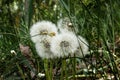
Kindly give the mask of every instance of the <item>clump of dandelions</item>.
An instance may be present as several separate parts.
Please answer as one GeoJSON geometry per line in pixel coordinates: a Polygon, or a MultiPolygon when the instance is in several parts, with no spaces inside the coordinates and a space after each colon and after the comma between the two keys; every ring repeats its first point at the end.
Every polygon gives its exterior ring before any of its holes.
{"type": "MultiPolygon", "coordinates": [[[[76,53],[73,53],[69,54],[73,57],[75,55],[77,57],[83,57],[84,54],[84,56],[89,53],[88,52],[89,47],[88,49],[88,43],[83,37],[79,36],[78,35],[76,42],[78,42],[79,46],[78,46],[76,51],[74,52],[76,53]]],[[[72,32],[75,36],[74,31],[74,30],[77,31],[79,30],[75,27],[74,26],[68,17],[65,17],[65,18],[58,20],[57,25],[61,33],[72,32]]],[[[73,41],[72,43],[74,43],[73,41]]]]}
{"type": "Polygon", "coordinates": [[[51,42],[51,48],[50,48],[52,52],[53,52],[55,56],[60,57],[64,57],[70,55],[70,54],[75,52],[77,49],[77,48],[79,45],[77,41],[77,37],[72,33],[70,32],[66,32],[68,33],[62,33],[54,37],[51,42]]]}
{"type": "Polygon", "coordinates": [[[56,24],[51,23],[53,22],[47,21],[40,21],[42,22],[38,22],[34,24],[33,25],[30,29],[31,40],[35,43],[40,42],[42,42],[44,39],[51,38],[51,37],[56,35],[57,33],[57,29],[55,25],[56,24]]]}
{"type": "Polygon", "coordinates": [[[39,22],[38,22],[34,24],[33,25],[30,29],[31,40],[35,43],[36,50],[39,56],[44,59],[45,58],[53,58],[54,55],[53,54],[50,50],[50,42],[52,38],[56,35],[57,35],[57,29],[55,25],[56,24],[51,23],[53,22],[47,21],[41,21],[39,22]]]}
{"type": "Polygon", "coordinates": [[[88,54],[88,44],[87,42],[83,37],[79,36],[78,37],[74,34],[73,29],[74,28],[69,18],[62,18],[64,19],[60,19],[57,24],[58,27],[59,28],[57,29],[55,24],[49,21],[41,21],[34,24],[30,29],[31,40],[35,43],[36,50],[39,56],[44,59],[45,58],[49,59],[50,58],[65,57],[69,56],[74,57],[72,56],[79,57],[84,57],[82,56],[88,54]],[[60,31],[59,35],[58,33],[58,29],[59,29],[60,31]]]}

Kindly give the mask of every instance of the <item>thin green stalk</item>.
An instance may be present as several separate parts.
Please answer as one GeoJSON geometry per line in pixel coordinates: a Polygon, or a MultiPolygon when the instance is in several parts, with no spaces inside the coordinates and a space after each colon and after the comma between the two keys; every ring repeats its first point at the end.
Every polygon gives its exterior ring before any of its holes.
{"type": "Polygon", "coordinates": [[[64,80],[64,75],[63,77],[64,73],[63,75],[64,71],[64,67],[63,60],[62,61],[62,66],[61,73],[60,80],[64,80]]]}
{"type": "Polygon", "coordinates": [[[73,68],[73,80],[77,79],[76,78],[75,76],[76,74],[76,60],[75,59],[77,58],[73,58],[72,60],[73,68]]]}
{"type": "Polygon", "coordinates": [[[48,60],[46,59],[44,59],[44,66],[46,78],[46,80],[51,80],[50,77],[49,73],[48,60]]]}
{"type": "Polygon", "coordinates": [[[37,60],[37,64],[38,68],[37,69],[39,73],[40,70],[40,65],[38,61],[37,60]]]}
{"type": "Polygon", "coordinates": [[[20,73],[23,80],[25,80],[25,77],[23,72],[18,63],[16,63],[18,69],[20,73]]]}
{"type": "Polygon", "coordinates": [[[66,63],[66,59],[64,60],[64,64],[65,68],[64,66],[65,70],[65,80],[68,80],[67,70],[66,67],[67,66],[66,63]]]}
{"type": "Polygon", "coordinates": [[[62,67],[60,80],[64,80],[64,78],[65,76],[65,80],[68,80],[67,72],[66,67],[66,60],[64,58],[62,61],[62,67]]]}
{"type": "Polygon", "coordinates": [[[50,65],[50,79],[53,80],[53,65],[51,60],[50,65]]]}

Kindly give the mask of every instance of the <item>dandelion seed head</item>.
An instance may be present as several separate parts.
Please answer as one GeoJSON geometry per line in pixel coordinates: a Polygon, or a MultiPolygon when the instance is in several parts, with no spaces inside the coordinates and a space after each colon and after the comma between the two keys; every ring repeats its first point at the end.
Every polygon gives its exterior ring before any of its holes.
{"type": "Polygon", "coordinates": [[[57,23],[57,25],[61,32],[73,31],[73,26],[69,18],[65,17],[66,18],[60,19],[57,23]]]}
{"type": "Polygon", "coordinates": [[[50,48],[54,55],[58,57],[62,57],[67,56],[72,53],[76,51],[78,46],[77,38],[73,33],[69,32],[67,33],[62,33],[54,37],[51,42],[51,48],[50,48]]]}
{"type": "Polygon", "coordinates": [[[30,29],[31,40],[35,43],[40,42],[45,39],[55,36],[56,33],[57,35],[57,29],[55,25],[56,24],[51,23],[53,22],[47,21],[42,21],[38,22],[34,24],[33,25],[30,29]],[[53,33],[54,33],[54,35],[50,34],[53,33]]]}

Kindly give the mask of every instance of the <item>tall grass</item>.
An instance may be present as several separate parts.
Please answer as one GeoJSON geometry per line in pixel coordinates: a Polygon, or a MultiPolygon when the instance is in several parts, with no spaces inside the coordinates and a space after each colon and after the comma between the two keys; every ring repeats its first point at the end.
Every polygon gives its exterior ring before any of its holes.
{"type": "Polygon", "coordinates": [[[120,80],[120,70],[119,66],[120,58],[119,52],[120,54],[119,45],[120,47],[119,41],[120,37],[120,8],[119,10],[120,1],[118,0],[75,0],[77,1],[71,0],[61,0],[57,1],[51,0],[25,0],[18,1],[14,0],[10,1],[2,0],[0,2],[0,8],[1,6],[0,13],[0,47],[1,45],[0,52],[0,79],[3,80],[12,80],[16,79],[29,80],[35,79],[36,80],[40,79],[45,80],[74,80],[81,79],[86,80],[101,79],[105,80],[109,78],[110,79],[120,80]],[[86,38],[86,39],[89,43],[89,51],[90,55],[85,56],[82,58],[77,57],[69,58],[63,58],[52,60],[42,60],[37,54],[33,43],[31,42],[29,32],[30,26],[36,22],[40,20],[49,20],[55,23],[56,24],[59,19],[65,17],[69,17],[72,23],[73,23],[74,29],[77,27],[79,32],[76,32],[76,30],[74,30],[76,35],[80,35],[86,38]],[[23,48],[29,47],[29,49],[27,49],[28,53],[27,54],[23,51],[21,51],[20,45],[21,43],[23,48]],[[46,75],[42,77],[37,74],[42,73],[46,75]],[[14,9],[15,5],[16,2],[18,9],[14,9]],[[11,52],[11,50],[14,50],[15,52],[11,52]]]}

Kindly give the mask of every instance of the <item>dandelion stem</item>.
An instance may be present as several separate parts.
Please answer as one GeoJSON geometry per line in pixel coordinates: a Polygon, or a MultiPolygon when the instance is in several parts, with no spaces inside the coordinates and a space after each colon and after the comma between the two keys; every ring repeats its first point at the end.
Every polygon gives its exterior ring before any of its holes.
{"type": "Polygon", "coordinates": [[[53,80],[52,77],[53,79],[53,65],[51,60],[50,65],[50,79],[53,80]]]}
{"type": "Polygon", "coordinates": [[[64,77],[65,77],[65,80],[68,80],[67,72],[66,67],[66,60],[64,58],[62,61],[62,67],[60,80],[64,80],[64,77]],[[65,76],[64,76],[64,75],[65,75],[65,76]]]}
{"type": "Polygon", "coordinates": [[[62,64],[61,75],[60,80],[64,80],[63,76],[64,74],[64,68],[63,61],[62,59],[62,64]]]}
{"type": "Polygon", "coordinates": [[[48,60],[46,59],[44,59],[44,66],[46,78],[46,80],[51,80],[50,77],[49,73],[48,60]]]}
{"type": "Polygon", "coordinates": [[[76,76],[75,78],[76,72],[76,62],[75,58],[72,59],[73,67],[73,80],[75,80],[76,76]]]}

